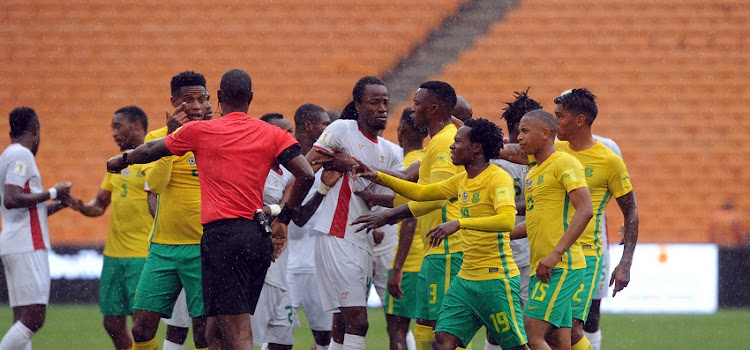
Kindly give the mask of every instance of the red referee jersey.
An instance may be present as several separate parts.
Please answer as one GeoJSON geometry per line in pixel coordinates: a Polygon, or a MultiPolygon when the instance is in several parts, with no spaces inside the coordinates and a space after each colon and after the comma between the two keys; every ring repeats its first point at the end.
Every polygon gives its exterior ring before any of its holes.
{"type": "Polygon", "coordinates": [[[263,188],[268,174],[274,161],[282,151],[298,142],[291,134],[275,126],[251,117],[244,113],[235,112],[210,121],[197,121],[189,122],[165,139],[167,148],[175,155],[182,155],[189,151],[194,152],[201,186],[201,223],[204,224],[222,219],[241,218],[252,219],[256,210],[263,207],[263,188]]]}

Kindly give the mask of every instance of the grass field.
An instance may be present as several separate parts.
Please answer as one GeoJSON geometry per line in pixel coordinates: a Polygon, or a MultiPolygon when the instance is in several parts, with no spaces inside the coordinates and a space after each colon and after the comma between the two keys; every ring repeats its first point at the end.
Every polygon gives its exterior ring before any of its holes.
{"type": "MultiPolygon", "coordinates": [[[[750,308],[736,310],[722,310],[712,315],[618,315],[606,314],[602,316],[601,324],[604,337],[602,348],[606,350],[629,349],[750,349],[750,308]]],[[[43,329],[34,337],[33,346],[34,350],[99,349],[109,349],[113,348],[101,325],[101,316],[96,305],[52,305],[48,310],[47,321],[43,329]]],[[[388,349],[388,343],[383,312],[379,309],[370,309],[370,330],[367,336],[367,349],[388,349]]],[[[307,350],[313,341],[302,314],[301,321],[302,327],[295,331],[295,349],[307,350]]],[[[12,317],[8,305],[3,305],[0,314],[0,329],[4,333],[10,325],[12,317]]],[[[484,335],[480,331],[474,341],[474,349],[483,349],[484,335]]],[[[162,323],[158,335],[161,345],[165,328],[162,323]]],[[[192,340],[188,339],[185,349],[193,349],[192,340]]]]}

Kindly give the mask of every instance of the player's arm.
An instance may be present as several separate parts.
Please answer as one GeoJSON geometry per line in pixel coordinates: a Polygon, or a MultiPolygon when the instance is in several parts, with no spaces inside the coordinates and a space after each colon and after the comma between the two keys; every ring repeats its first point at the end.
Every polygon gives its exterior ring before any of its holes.
{"type": "Polygon", "coordinates": [[[514,226],[516,227],[510,232],[509,237],[512,240],[524,238],[528,237],[527,236],[526,220],[514,226]]]}
{"type": "Polygon", "coordinates": [[[359,232],[363,230],[371,231],[385,225],[391,224],[395,224],[405,219],[414,217],[409,209],[408,203],[395,208],[390,208],[374,213],[361,216],[353,221],[350,225],[362,225],[354,231],[359,232]]]}
{"type": "Polygon", "coordinates": [[[528,164],[529,162],[527,155],[523,152],[518,144],[505,144],[503,148],[501,149],[500,154],[500,158],[518,164],[528,164]]]}
{"type": "Polygon", "coordinates": [[[588,187],[579,187],[569,192],[568,195],[571,203],[575,209],[575,213],[571,219],[567,229],[558,242],[556,246],[548,256],[541,260],[536,272],[542,282],[547,283],[551,275],[552,268],[561,260],[563,255],[575,242],[578,239],[593,216],[593,212],[590,195],[588,187]]]}
{"type": "Polygon", "coordinates": [[[154,217],[155,217],[157,207],[158,195],[149,191],[147,194],[147,203],[149,212],[153,218],[154,217]]]}
{"type": "Polygon", "coordinates": [[[624,234],[623,243],[624,245],[622,257],[619,263],[613,271],[610,282],[610,286],[615,285],[613,293],[613,297],[620,291],[626,287],[630,279],[630,270],[632,263],[634,252],[638,237],[639,225],[639,220],[634,192],[632,191],[616,199],[624,217],[624,234]]]}
{"type": "Polygon", "coordinates": [[[392,273],[388,281],[388,291],[393,297],[399,299],[403,297],[404,293],[401,287],[401,283],[403,276],[403,266],[409,253],[414,237],[417,221],[416,219],[411,218],[409,219],[404,219],[401,223],[398,240],[398,247],[394,257],[392,273]]]}
{"type": "Polygon", "coordinates": [[[71,208],[79,212],[85,216],[90,217],[97,217],[103,215],[111,202],[111,192],[100,188],[95,198],[89,202],[79,207],[71,206],[71,208]]]}
{"type": "Polygon", "coordinates": [[[331,170],[324,170],[321,174],[321,183],[318,189],[308,201],[301,205],[299,210],[295,214],[293,218],[295,224],[301,227],[305,225],[318,209],[322,201],[325,197],[330,189],[343,175],[337,171],[331,170]]]}
{"type": "Polygon", "coordinates": [[[170,182],[174,159],[174,157],[164,157],[150,164],[145,172],[146,178],[146,182],[148,185],[150,193],[159,194],[167,187],[170,182]]]}
{"type": "Polygon", "coordinates": [[[10,184],[5,184],[5,195],[3,198],[3,203],[6,208],[11,209],[32,207],[38,203],[43,202],[49,199],[58,199],[62,200],[68,198],[72,184],[69,182],[59,182],[52,189],[39,193],[25,193],[21,187],[10,184]]]}
{"type": "Polygon", "coordinates": [[[449,221],[438,226],[430,230],[427,235],[430,239],[430,245],[433,247],[438,247],[445,238],[461,229],[467,229],[490,232],[509,232],[514,228],[515,218],[515,206],[502,206],[496,209],[496,215],[483,217],[471,218],[465,218],[449,221]]]}
{"type": "Polygon", "coordinates": [[[132,151],[126,152],[122,155],[110,158],[107,162],[107,170],[113,173],[117,173],[131,164],[142,164],[149,163],[173,154],[166,146],[165,138],[155,139],[139,146],[132,151]]]}
{"type": "Polygon", "coordinates": [[[381,171],[377,171],[369,167],[365,164],[357,160],[358,164],[356,175],[360,177],[368,179],[391,189],[395,192],[409,199],[420,201],[429,201],[431,200],[446,199],[441,191],[438,183],[434,183],[427,185],[423,185],[403,180],[388,174],[381,171]]]}

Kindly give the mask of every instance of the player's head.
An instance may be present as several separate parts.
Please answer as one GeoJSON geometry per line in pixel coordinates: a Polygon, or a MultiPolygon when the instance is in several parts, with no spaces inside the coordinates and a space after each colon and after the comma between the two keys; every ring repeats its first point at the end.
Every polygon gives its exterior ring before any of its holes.
{"type": "Polygon", "coordinates": [[[501,130],[498,126],[486,119],[481,118],[467,120],[464,124],[457,132],[454,138],[454,142],[451,146],[451,154],[454,165],[466,165],[474,161],[479,157],[487,162],[491,159],[495,159],[499,157],[499,153],[503,146],[503,135],[501,130]]]}
{"type": "Polygon", "coordinates": [[[505,109],[501,117],[506,121],[509,134],[508,136],[511,143],[516,143],[519,131],[518,126],[521,119],[525,114],[533,110],[542,109],[542,105],[538,102],[528,96],[529,87],[527,90],[519,92],[518,91],[514,92],[515,101],[504,103],[508,105],[505,109]]]}
{"type": "Polygon", "coordinates": [[[426,128],[421,128],[416,126],[413,119],[413,109],[408,107],[403,110],[397,129],[397,137],[399,144],[403,147],[409,142],[422,144],[428,133],[426,128]]]}
{"type": "Polygon", "coordinates": [[[454,89],[450,84],[440,81],[429,81],[422,84],[416,92],[413,101],[414,118],[416,125],[423,127],[427,127],[430,120],[439,119],[450,119],[457,100],[456,94],[454,89]]]}
{"type": "Polygon", "coordinates": [[[276,126],[280,128],[285,131],[290,132],[288,133],[293,134],[293,128],[291,123],[285,119],[283,115],[278,113],[267,113],[259,119],[263,121],[276,126]]]}
{"type": "Polygon", "coordinates": [[[590,128],[598,114],[598,108],[595,101],[596,96],[584,87],[570,90],[564,92],[553,101],[556,104],[555,113],[560,129],[558,137],[562,140],[568,140],[581,128],[590,128]]]}
{"type": "Polygon", "coordinates": [[[358,120],[360,126],[365,125],[370,129],[375,130],[384,130],[387,124],[387,117],[389,110],[389,94],[384,82],[379,78],[371,76],[367,76],[360,79],[355,85],[352,93],[353,101],[346,106],[342,112],[341,119],[351,119],[358,120]]]}
{"type": "Polygon", "coordinates": [[[544,148],[553,144],[558,131],[557,121],[553,115],[543,110],[539,109],[526,113],[522,118],[519,124],[519,130],[518,141],[522,151],[528,155],[532,155],[536,154],[544,148]]]}
{"type": "Polygon", "coordinates": [[[316,140],[330,123],[330,118],[328,113],[320,106],[311,103],[307,103],[298,107],[294,114],[295,128],[298,136],[304,135],[309,139],[316,140]]]}
{"type": "Polygon", "coordinates": [[[148,118],[145,112],[140,108],[136,106],[127,106],[119,109],[113,114],[111,125],[113,133],[113,138],[120,148],[120,150],[125,150],[132,149],[143,143],[144,138],[148,129],[148,118]]]}
{"type": "Polygon", "coordinates": [[[214,115],[212,103],[210,101],[210,94],[207,94],[206,101],[206,112],[205,112],[203,120],[209,120],[213,119],[213,115],[214,115]]]}
{"type": "Polygon", "coordinates": [[[171,96],[170,101],[173,107],[177,107],[184,103],[186,104],[184,111],[186,113],[189,120],[201,120],[205,118],[209,97],[206,87],[206,79],[202,74],[192,71],[186,71],[178,74],[171,79],[171,96]]]}
{"type": "Polygon", "coordinates": [[[452,115],[463,122],[472,118],[473,114],[473,111],[471,106],[465,98],[459,95],[456,95],[457,100],[454,109],[453,107],[452,115]]]}
{"type": "Polygon", "coordinates": [[[326,112],[328,115],[331,123],[339,119],[340,118],[342,113],[336,110],[327,110],[326,112]]]}
{"type": "Polygon", "coordinates": [[[223,113],[240,112],[247,113],[248,109],[253,97],[251,77],[245,71],[238,69],[232,69],[225,73],[222,77],[220,84],[220,89],[217,93],[217,97],[223,113]]]}
{"type": "Polygon", "coordinates": [[[35,111],[29,107],[17,107],[9,113],[10,137],[13,142],[19,142],[26,138],[30,143],[30,150],[35,155],[37,153],[40,141],[40,125],[38,117],[35,111]]]}

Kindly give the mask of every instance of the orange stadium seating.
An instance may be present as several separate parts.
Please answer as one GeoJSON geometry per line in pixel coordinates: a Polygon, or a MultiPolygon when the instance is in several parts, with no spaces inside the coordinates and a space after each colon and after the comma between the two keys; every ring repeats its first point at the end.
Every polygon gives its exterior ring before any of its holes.
{"type": "MultiPolygon", "coordinates": [[[[151,130],[165,125],[165,109],[169,109],[169,82],[172,76],[183,70],[195,70],[207,76],[209,92],[215,93],[222,73],[232,68],[244,68],[254,79],[255,98],[250,113],[257,116],[270,112],[281,112],[290,119],[298,105],[309,101],[330,108],[341,109],[351,97],[351,88],[359,77],[366,75],[382,75],[446,17],[456,12],[461,0],[430,0],[415,2],[388,0],[361,2],[342,0],[279,1],[259,0],[246,2],[164,1],[139,2],[118,0],[103,2],[76,0],[62,2],[46,0],[7,0],[0,3],[0,77],[0,105],[5,116],[15,106],[26,105],[35,108],[41,119],[42,141],[37,159],[46,187],[62,180],[74,182],[73,192],[86,200],[93,198],[104,175],[104,161],[118,151],[111,137],[110,118],[117,108],[131,104],[140,105],[150,116],[151,130]]],[[[106,239],[108,219],[90,219],[67,211],[55,215],[50,222],[52,244],[99,245],[106,239]]],[[[7,122],[1,122],[0,134],[7,135],[7,122]]],[[[3,148],[8,144],[7,136],[0,143],[3,148]]]]}
{"type": "MultiPolygon", "coordinates": [[[[563,91],[575,87],[587,87],[598,95],[600,114],[594,126],[595,133],[615,139],[622,149],[637,193],[641,226],[640,242],[706,242],[710,213],[729,197],[736,198],[747,230],[750,210],[750,142],[747,137],[750,132],[749,106],[745,102],[750,93],[750,2],[723,0],[650,1],[642,0],[614,1],[525,0],[504,19],[496,24],[454,63],[446,67],[437,79],[448,81],[473,104],[475,117],[484,117],[503,124],[499,118],[505,101],[512,101],[512,92],[531,86],[530,94],[550,112],[554,109],[553,98],[563,91]]],[[[611,241],[617,242],[616,232],[623,221],[616,204],[611,204],[608,211],[611,241]]]]}

